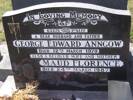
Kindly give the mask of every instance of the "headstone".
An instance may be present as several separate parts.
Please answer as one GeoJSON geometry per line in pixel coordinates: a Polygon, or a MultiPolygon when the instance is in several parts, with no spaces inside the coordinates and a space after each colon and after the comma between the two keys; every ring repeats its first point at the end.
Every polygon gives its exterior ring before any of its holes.
{"type": "MultiPolygon", "coordinates": [[[[65,91],[77,91],[78,94],[81,91],[86,91],[86,95],[90,91],[103,91],[107,90],[107,84],[108,80],[117,80],[126,81],[127,79],[128,55],[129,53],[129,41],[130,21],[131,17],[129,11],[125,10],[120,10],[103,7],[91,4],[81,3],[77,3],[63,2],[61,3],[55,3],[43,4],[30,7],[18,10],[5,13],[3,17],[3,21],[6,38],[10,55],[11,62],[14,74],[17,87],[21,87],[27,82],[35,80],[38,80],[40,84],[39,88],[49,91],[51,90],[53,94],[57,93],[52,90],[56,90],[65,91]]],[[[59,99],[68,98],[74,100],[76,93],[71,93],[71,97],[67,97],[67,94],[63,96],[58,97],[58,96],[53,99],[59,99]]],[[[81,97],[82,93],[76,97],[80,100],[88,100],[88,97],[82,96],[81,97]]],[[[50,97],[47,99],[50,100],[50,97]]]]}
{"type": "MultiPolygon", "coordinates": [[[[67,0],[67,2],[80,2],[94,4],[107,7],[117,9],[121,9],[126,10],[127,8],[127,1],[129,0],[67,0]]],[[[65,2],[65,0],[12,0],[13,5],[13,9],[18,9],[34,5],[39,4],[45,3],[58,2],[65,2]]]]}

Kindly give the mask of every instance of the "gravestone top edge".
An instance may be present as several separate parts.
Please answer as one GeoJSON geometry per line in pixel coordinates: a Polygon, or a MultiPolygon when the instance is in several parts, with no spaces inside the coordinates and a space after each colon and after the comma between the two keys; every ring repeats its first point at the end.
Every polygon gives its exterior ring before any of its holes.
{"type": "Polygon", "coordinates": [[[98,5],[93,4],[89,4],[77,2],[57,2],[53,3],[48,3],[35,5],[28,7],[16,10],[10,11],[4,14],[3,17],[8,16],[9,16],[22,13],[34,10],[46,8],[51,8],[56,7],[54,8],[61,7],[67,7],[78,8],[82,8],[94,10],[101,11],[108,13],[120,15],[124,15],[131,16],[131,14],[129,10],[120,10],[106,7],[98,5]]]}
{"type": "MultiPolygon", "coordinates": [[[[127,8],[127,4],[128,0],[113,0],[115,1],[111,0],[81,0],[83,1],[79,0],[67,0],[67,2],[81,2],[86,3],[94,4],[103,6],[111,8],[120,9],[126,10],[127,8]]],[[[12,0],[13,7],[14,11],[16,9],[18,9],[26,7],[33,5],[45,3],[58,2],[66,2],[65,0],[12,0]]]]}

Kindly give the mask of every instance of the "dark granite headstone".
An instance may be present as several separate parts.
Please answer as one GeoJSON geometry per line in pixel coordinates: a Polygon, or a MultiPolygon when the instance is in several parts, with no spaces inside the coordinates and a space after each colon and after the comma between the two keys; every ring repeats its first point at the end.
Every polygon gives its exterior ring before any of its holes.
{"type": "MultiPolygon", "coordinates": [[[[131,17],[129,11],[123,10],[118,10],[85,3],[71,3],[55,3],[38,5],[14,11],[8,12],[3,16],[3,23],[11,61],[12,66],[15,78],[16,84],[19,87],[29,81],[38,80],[40,83],[40,89],[51,90],[61,90],[66,91],[70,90],[83,91],[89,91],[93,90],[98,91],[103,90],[107,90],[107,84],[108,80],[118,80],[127,81],[127,75],[128,59],[129,49],[129,41],[130,21],[131,17]]],[[[89,100],[86,96],[85,98],[79,98],[82,100],[89,100]]],[[[73,95],[69,98],[75,98],[73,95]]]]}
{"type": "Polygon", "coordinates": [[[94,4],[103,6],[116,9],[121,9],[126,10],[127,8],[127,1],[129,0],[66,0],[68,1],[62,0],[12,0],[13,4],[13,8],[16,9],[18,9],[26,7],[33,5],[45,3],[58,2],[80,2],[94,4]]]}

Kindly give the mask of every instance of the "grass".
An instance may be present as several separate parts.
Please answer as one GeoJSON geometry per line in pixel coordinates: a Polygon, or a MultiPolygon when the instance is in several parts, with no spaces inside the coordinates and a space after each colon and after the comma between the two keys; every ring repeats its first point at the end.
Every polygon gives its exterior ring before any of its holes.
{"type": "Polygon", "coordinates": [[[0,0],[0,41],[5,41],[5,36],[4,35],[2,23],[2,19],[1,18],[3,14],[7,11],[11,10],[12,8],[11,4],[11,0],[0,0]]]}
{"type": "Polygon", "coordinates": [[[0,35],[0,42],[5,41],[5,36],[3,32],[1,32],[0,35]]]}
{"type": "Polygon", "coordinates": [[[129,0],[128,7],[132,15],[132,21],[131,28],[130,39],[132,43],[133,41],[133,0],[129,0]]]}
{"type": "MultiPolygon", "coordinates": [[[[11,0],[0,0],[0,41],[4,41],[5,39],[3,32],[2,22],[1,18],[3,14],[7,11],[11,10],[12,9],[11,4],[11,0]]],[[[128,7],[131,12],[132,16],[132,27],[130,35],[131,42],[133,42],[133,0],[129,0],[128,7]]]]}
{"type": "Polygon", "coordinates": [[[133,30],[130,34],[130,39],[133,44],[133,30]]]}

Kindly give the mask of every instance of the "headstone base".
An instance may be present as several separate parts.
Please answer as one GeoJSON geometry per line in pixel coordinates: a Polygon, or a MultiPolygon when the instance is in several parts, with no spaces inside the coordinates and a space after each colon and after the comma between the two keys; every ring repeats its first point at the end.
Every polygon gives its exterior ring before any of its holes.
{"type": "MultiPolygon", "coordinates": [[[[107,92],[103,92],[99,91],[100,92],[92,91],[84,91],[80,92],[76,91],[67,91],[69,92],[64,91],[58,92],[60,91],[50,91],[42,90],[38,90],[38,95],[40,96],[41,100],[48,100],[45,98],[52,97],[57,97],[57,96],[62,98],[63,97],[78,98],[79,99],[77,100],[81,100],[79,98],[85,97],[85,98],[89,98],[89,100],[97,100],[98,97],[98,100],[133,100],[133,99],[130,86],[129,83],[129,82],[112,81],[109,81],[108,84],[108,94],[107,92]]],[[[2,87],[0,89],[0,96],[4,95],[5,93],[6,97],[8,95],[7,93],[13,93],[13,89],[15,92],[16,87],[15,86],[15,82],[13,76],[8,76],[2,87]]],[[[82,99],[85,100],[87,99],[82,99]]],[[[9,94],[10,95],[12,94],[9,94]]]]}

